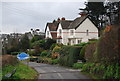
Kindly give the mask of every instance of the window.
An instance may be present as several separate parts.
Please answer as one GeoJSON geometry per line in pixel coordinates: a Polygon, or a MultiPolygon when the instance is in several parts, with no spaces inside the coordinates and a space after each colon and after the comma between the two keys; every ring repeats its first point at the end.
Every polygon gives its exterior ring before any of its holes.
{"type": "Polygon", "coordinates": [[[81,43],[81,40],[78,40],[78,44],[81,43]]]}
{"type": "Polygon", "coordinates": [[[47,31],[47,36],[49,36],[49,31],[47,31]]]}
{"type": "Polygon", "coordinates": [[[61,37],[62,32],[61,28],[60,30],[59,28],[59,34],[61,37]]]}
{"type": "Polygon", "coordinates": [[[62,40],[60,39],[59,38],[57,42],[59,43],[62,43],[62,40]]]}
{"type": "Polygon", "coordinates": [[[89,31],[87,29],[86,31],[86,35],[88,36],[89,35],[89,31]]]}
{"type": "Polygon", "coordinates": [[[74,41],[73,39],[73,43],[74,45],[74,41]]]}
{"type": "Polygon", "coordinates": [[[70,35],[73,35],[74,33],[74,31],[72,30],[70,30],[70,35]]]}

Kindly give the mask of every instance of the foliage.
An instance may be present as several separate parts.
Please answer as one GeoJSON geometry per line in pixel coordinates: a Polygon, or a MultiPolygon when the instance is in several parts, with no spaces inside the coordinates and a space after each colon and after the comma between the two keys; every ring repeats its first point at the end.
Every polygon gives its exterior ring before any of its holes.
{"type": "Polygon", "coordinates": [[[96,63],[98,64],[92,63],[87,63],[83,65],[82,70],[82,71],[92,74],[97,75],[99,78],[104,79],[120,79],[120,66],[117,64],[107,65],[109,66],[104,65],[99,63],[100,64],[96,63]]]}
{"type": "Polygon", "coordinates": [[[10,65],[14,65],[18,64],[18,58],[17,60],[16,56],[8,55],[1,55],[3,56],[1,57],[5,59],[2,59],[2,66],[5,67],[3,66],[10,65]]]}
{"type": "Polygon", "coordinates": [[[11,55],[17,55],[21,53],[22,52],[11,52],[11,55]]]}
{"type": "Polygon", "coordinates": [[[55,52],[57,53],[52,53],[51,57],[52,59],[56,59],[60,56],[59,53],[55,52]]]}
{"type": "Polygon", "coordinates": [[[66,66],[70,66],[71,67],[76,61],[77,63],[77,61],[79,58],[80,48],[82,47],[74,46],[63,46],[60,52],[60,62],[59,60],[60,65],[66,66]]]}
{"type": "Polygon", "coordinates": [[[35,51],[28,51],[27,54],[29,54],[30,56],[34,55],[33,56],[35,55],[35,51]]]}
{"type": "Polygon", "coordinates": [[[78,44],[73,45],[75,46],[84,46],[88,44],[89,43],[82,43],[78,44]]]}
{"type": "Polygon", "coordinates": [[[79,53],[80,61],[81,59],[84,63],[85,59],[85,56],[84,58],[85,54],[85,50],[86,46],[83,46],[81,50],[80,51],[80,55],[79,53]]]}
{"type": "Polygon", "coordinates": [[[102,35],[98,42],[97,47],[97,48],[96,52],[97,50],[96,55],[96,61],[107,65],[110,64],[114,64],[119,63],[120,65],[120,58],[119,60],[120,56],[119,50],[120,46],[119,43],[120,41],[118,37],[119,33],[120,35],[119,29],[120,31],[120,26],[116,26],[118,25],[114,26],[116,25],[112,26],[112,28],[109,32],[105,32],[103,35],[103,37],[102,35]]]}
{"type": "Polygon", "coordinates": [[[94,54],[96,50],[96,43],[93,43],[86,45],[85,49],[84,52],[85,50],[84,58],[85,58],[87,62],[95,62],[94,57],[96,56],[94,54]]]}
{"type": "Polygon", "coordinates": [[[52,52],[54,53],[57,52],[58,53],[60,51],[61,47],[57,46],[54,47],[52,52]]]}
{"type": "Polygon", "coordinates": [[[76,69],[81,69],[82,68],[84,64],[82,63],[74,63],[73,68],[76,69]]]}
{"type": "Polygon", "coordinates": [[[31,61],[33,62],[38,60],[38,58],[33,57],[35,58],[31,57],[30,60],[31,61]]]}
{"type": "Polygon", "coordinates": [[[68,66],[72,66],[75,62],[76,63],[79,58],[79,55],[81,47],[71,47],[69,51],[69,57],[68,62],[68,66]]]}
{"type": "Polygon", "coordinates": [[[58,64],[59,63],[59,59],[52,59],[51,62],[51,64],[58,64]]]}
{"type": "Polygon", "coordinates": [[[43,57],[47,56],[48,52],[49,51],[44,50],[40,55],[42,57],[43,57]]]}
{"type": "Polygon", "coordinates": [[[55,44],[56,42],[56,40],[52,39],[47,39],[45,42],[45,49],[50,49],[50,48],[54,42],[55,44]]]}
{"type": "Polygon", "coordinates": [[[37,41],[44,39],[39,35],[36,35],[31,39],[31,43],[35,43],[33,42],[37,41]]]}
{"type": "Polygon", "coordinates": [[[64,56],[69,54],[69,48],[70,50],[71,46],[62,46],[62,47],[59,53],[60,53],[61,56],[64,56]]]}
{"type": "Polygon", "coordinates": [[[55,43],[54,42],[50,48],[50,50],[54,50],[52,49],[57,46],[59,47],[62,47],[63,45],[64,44],[55,43]]]}
{"type": "Polygon", "coordinates": [[[19,46],[20,46],[21,51],[25,51],[30,48],[30,41],[27,35],[26,34],[21,38],[20,42],[19,46]]]}

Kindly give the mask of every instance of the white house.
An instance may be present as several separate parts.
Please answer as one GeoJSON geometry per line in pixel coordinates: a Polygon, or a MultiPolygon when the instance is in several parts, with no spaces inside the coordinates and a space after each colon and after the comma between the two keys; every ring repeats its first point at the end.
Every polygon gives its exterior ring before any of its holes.
{"type": "Polygon", "coordinates": [[[82,16],[77,18],[73,21],[70,21],[66,20],[60,21],[60,22],[57,29],[57,43],[63,43],[65,45],[69,45],[67,44],[71,45],[76,44],[83,42],[87,42],[91,39],[98,39],[98,29],[95,25],[90,19],[89,16],[85,15],[82,16]]]}

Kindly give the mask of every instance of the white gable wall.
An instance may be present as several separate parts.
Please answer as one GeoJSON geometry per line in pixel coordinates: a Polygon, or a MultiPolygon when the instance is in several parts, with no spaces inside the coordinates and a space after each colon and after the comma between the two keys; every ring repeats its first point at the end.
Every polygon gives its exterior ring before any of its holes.
{"type": "Polygon", "coordinates": [[[68,44],[68,42],[69,30],[67,29],[63,29],[63,36],[62,41],[63,39],[63,44],[66,45],[68,44]]]}
{"type": "Polygon", "coordinates": [[[87,18],[75,31],[75,37],[78,38],[82,38],[82,41],[80,42],[88,42],[88,39],[94,39],[92,38],[97,39],[98,39],[98,30],[94,24],[88,19],[90,18],[87,18]],[[88,35],[87,37],[87,32],[86,32],[88,29],[88,35]]]}
{"type": "MultiPolygon", "coordinates": [[[[69,30],[67,29],[62,29],[62,27],[60,23],[57,30],[57,37],[61,36],[59,34],[59,29],[63,30],[62,31],[61,38],[62,36],[61,42],[62,44],[67,45],[68,44],[68,40],[69,30]]],[[[59,40],[59,39],[58,38],[58,40],[59,40]]],[[[58,43],[58,42],[57,41],[57,43],[58,43]]]]}
{"type": "Polygon", "coordinates": [[[51,38],[52,40],[52,35],[51,35],[48,25],[45,33],[45,38],[51,38]],[[49,35],[46,33],[49,32],[49,35]]]}

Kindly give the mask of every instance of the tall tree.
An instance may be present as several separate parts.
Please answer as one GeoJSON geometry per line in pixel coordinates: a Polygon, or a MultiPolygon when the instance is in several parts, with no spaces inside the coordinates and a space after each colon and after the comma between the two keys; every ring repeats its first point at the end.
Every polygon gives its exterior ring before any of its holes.
{"type": "Polygon", "coordinates": [[[25,51],[30,48],[30,42],[28,36],[25,34],[20,41],[20,47],[21,51],[25,51]]]}

